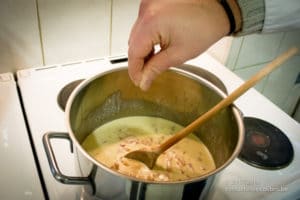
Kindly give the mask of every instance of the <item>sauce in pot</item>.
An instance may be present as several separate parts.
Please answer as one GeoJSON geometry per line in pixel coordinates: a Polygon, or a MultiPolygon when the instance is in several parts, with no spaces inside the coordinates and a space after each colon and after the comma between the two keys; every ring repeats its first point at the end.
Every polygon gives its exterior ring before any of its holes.
{"type": "Polygon", "coordinates": [[[176,132],[183,128],[183,127],[171,121],[162,118],[142,116],[136,116],[117,119],[101,126],[94,130],[83,142],[82,146],[94,159],[112,169],[124,174],[145,180],[158,181],[174,181],[185,180],[203,175],[215,169],[215,163],[209,151],[199,138],[192,134],[185,138],[163,153],[158,159],[155,166],[152,170],[142,163],[135,160],[129,159],[124,157],[128,152],[157,145],[169,137],[176,132]]]}

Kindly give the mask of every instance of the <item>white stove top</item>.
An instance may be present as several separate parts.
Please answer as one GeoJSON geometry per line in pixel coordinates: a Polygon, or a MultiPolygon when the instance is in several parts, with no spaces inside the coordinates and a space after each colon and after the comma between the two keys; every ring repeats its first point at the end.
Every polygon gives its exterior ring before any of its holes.
{"type": "MultiPolygon", "coordinates": [[[[42,137],[46,132],[53,131],[66,131],[64,113],[59,107],[57,103],[57,96],[61,88],[72,81],[89,77],[115,67],[128,65],[127,63],[111,64],[108,59],[101,59],[97,60],[87,61],[64,65],[49,66],[41,68],[22,70],[17,73],[18,81],[31,133],[40,163],[43,176],[48,192],[50,199],[79,199],[81,188],[77,186],[64,185],[56,181],[51,174],[42,143],[42,137]]],[[[253,89],[238,99],[235,103],[245,116],[251,116],[259,118],[269,122],[279,128],[288,136],[292,143],[294,148],[295,154],[293,162],[287,167],[280,170],[265,170],[256,168],[246,164],[237,159],[218,175],[208,198],[213,200],[224,199],[240,199],[242,194],[242,199],[295,199],[300,196],[300,192],[297,186],[300,182],[300,145],[299,123],[295,121],[264,97],[253,89]],[[246,189],[239,191],[236,189],[232,189],[236,184],[245,185],[246,189]],[[263,191],[254,192],[250,190],[253,187],[263,191]],[[282,187],[282,191],[276,190],[282,187]]],[[[227,88],[228,92],[232,91],[242,83],[242,80],[221,64],[207,54],[203,54],[187,63],[198,66],[211,72],[221,79],[227,88]]],[[[68,142],[57,141],[53,146],[55,154],[57,155],[57,160],[62,172],[68,175],[76,175],[74,167],[74,157],[70,152],[68,142]]]]}
{"type": "Polygon", "coordinates": [[[3,74],[0,74],[0,158],[1,162],[0,173],[1,180],[0,191],[0,199],[43,199],[44,197],[35,162],[24,119],[17,91],[16,83],[12,74],[10,73],[3,74]]]}

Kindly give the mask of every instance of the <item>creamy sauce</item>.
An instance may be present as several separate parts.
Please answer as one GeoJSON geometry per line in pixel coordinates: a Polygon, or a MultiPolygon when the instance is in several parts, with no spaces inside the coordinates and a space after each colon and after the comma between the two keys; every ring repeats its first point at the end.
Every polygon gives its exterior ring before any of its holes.
{"type": "Polygon", "coordinates": [[[95,159],[108,167],[121,173],[141,179],[155,181],[171,181],[186,180],[193,177],[198,177],[207,173],[215,169],[215,163],[210,153],[204,144],[195,135],[191,134],[176,144],[161,155],[158,159],[153,169],[151,170],[141,162],[123,157],[129,152],[140,149],[146,149],[158,145],[183,127],[171,121],[160,118],[141,116],[135,116],[118,119],[110,122],[99,127],[90,134],[82,143],[82,147],[95,159]]]}

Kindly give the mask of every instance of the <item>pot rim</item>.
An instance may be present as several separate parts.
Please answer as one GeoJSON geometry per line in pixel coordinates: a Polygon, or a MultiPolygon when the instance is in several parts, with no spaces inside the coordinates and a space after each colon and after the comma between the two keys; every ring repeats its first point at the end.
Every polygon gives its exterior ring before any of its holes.
{"type": "MultiPolygon", "coordinates": [[[[236,119],[238,130],[238,139],[237,144],[233,152],[228,160],[223,164],[219,167],[212,171],[208,173],[198,177],[193,177],[189,179],[185,180],[171,181],[154,181],[139,179],[132,176],[125,175],[106,166],[89,155],[81,145],[76,138],[71,127],[70,117],[70,113],[73,102],[79,92],[83,89],[90,83],[102,76],[109,74],[113,72],[124,70],[129,68],[126,66],[121,67],[113,67],[88,78],[81,82],[74,90],[71,94],[67,102],[65,112],[65,118],[67,125],[67,130],[73,143],[80,152],[96,166],[100,167],[108,172],[121,177],[134,181],[152,184],[183,184],[204,180],[213,175],[219,172],[229,165],[239,154],[243,145],[244,137],[244,127],[242,114],[233,103],[231,107],[232,107],[233,113],[236,119]]],[[[224,99],[227,95],[220,89],[207,80],[199,76],[192,73],[176,67],[172,67],[167,70],[172,71],[180,74],[197,81],[203,84],[213,90],[219,95],[224,99]]]]}

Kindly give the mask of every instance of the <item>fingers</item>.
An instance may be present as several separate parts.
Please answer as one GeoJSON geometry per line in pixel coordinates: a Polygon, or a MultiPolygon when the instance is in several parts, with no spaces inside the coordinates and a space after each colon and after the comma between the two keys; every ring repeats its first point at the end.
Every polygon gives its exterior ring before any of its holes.
{"type": "Polygon", "coordinates": [[[150,44],[144,44],[146,43],[135,46],[131,46],[129,47],[128,56],[128,72],[131,79],[136,86],[139,86],[140,83],[142,78],[143,71],[145,64],[149,58],[153,55],[154,51],[153,46],[150,44]]]}
{"type": "Polygon", "coordinates": [[[136,86],[139,86],[139,84],[141,80],[143,67],[144,65],[144,58],[142,57],[136,57],[131,55],[131,57],[129,54],[128,59],[128,71],[130,78],[136,86]]]}
{"type": "Polygon", "coordinates": [[[141,77],[140,81],[138,85],[141,89],[145,91],[148,90],[152,83],[155,78],[160,74],[169,68],[169,67],[178,65],[184,62],[183,55],[178,55],[178,50],[175,49],[177,48],[170,47],[166,49],[165,49],[154,55],[145,63],[141,73],[141,77]]]}
{"type": "Polygon", "coordinates": [[[131,79],[135,85],[139,87],[143,90],[148,90],[151,84],[156,77],[171,66],[175,66],[181,64],[186,61],[185,56],[181,50],[175,46],[168,45],[171,43],[151,39],[157,38],[147,32],[138,30],[138,26],[135,26],[135,29],[133,29],[129,42],[128,59],[128,72],[131,79]],[[164,48],[156,54],[154,54],[154,45],[157,43],[165,43],[164,48]]]}
{"type": "Polygon", "coordinates": [[[144,66],[148,59],[153,55],[154,51],[154,45],[159,42],[159,41],[155,35],[155,26],[152,26],[149,22],[146,27],[144,22],[143,19],[139,19],[135,23],[131,32],[128,44],[129,44],[128,55],[128,69],[129,75],[132,80],[136,86],[139,86],[140,82],[141,82],[144,66]]]}

